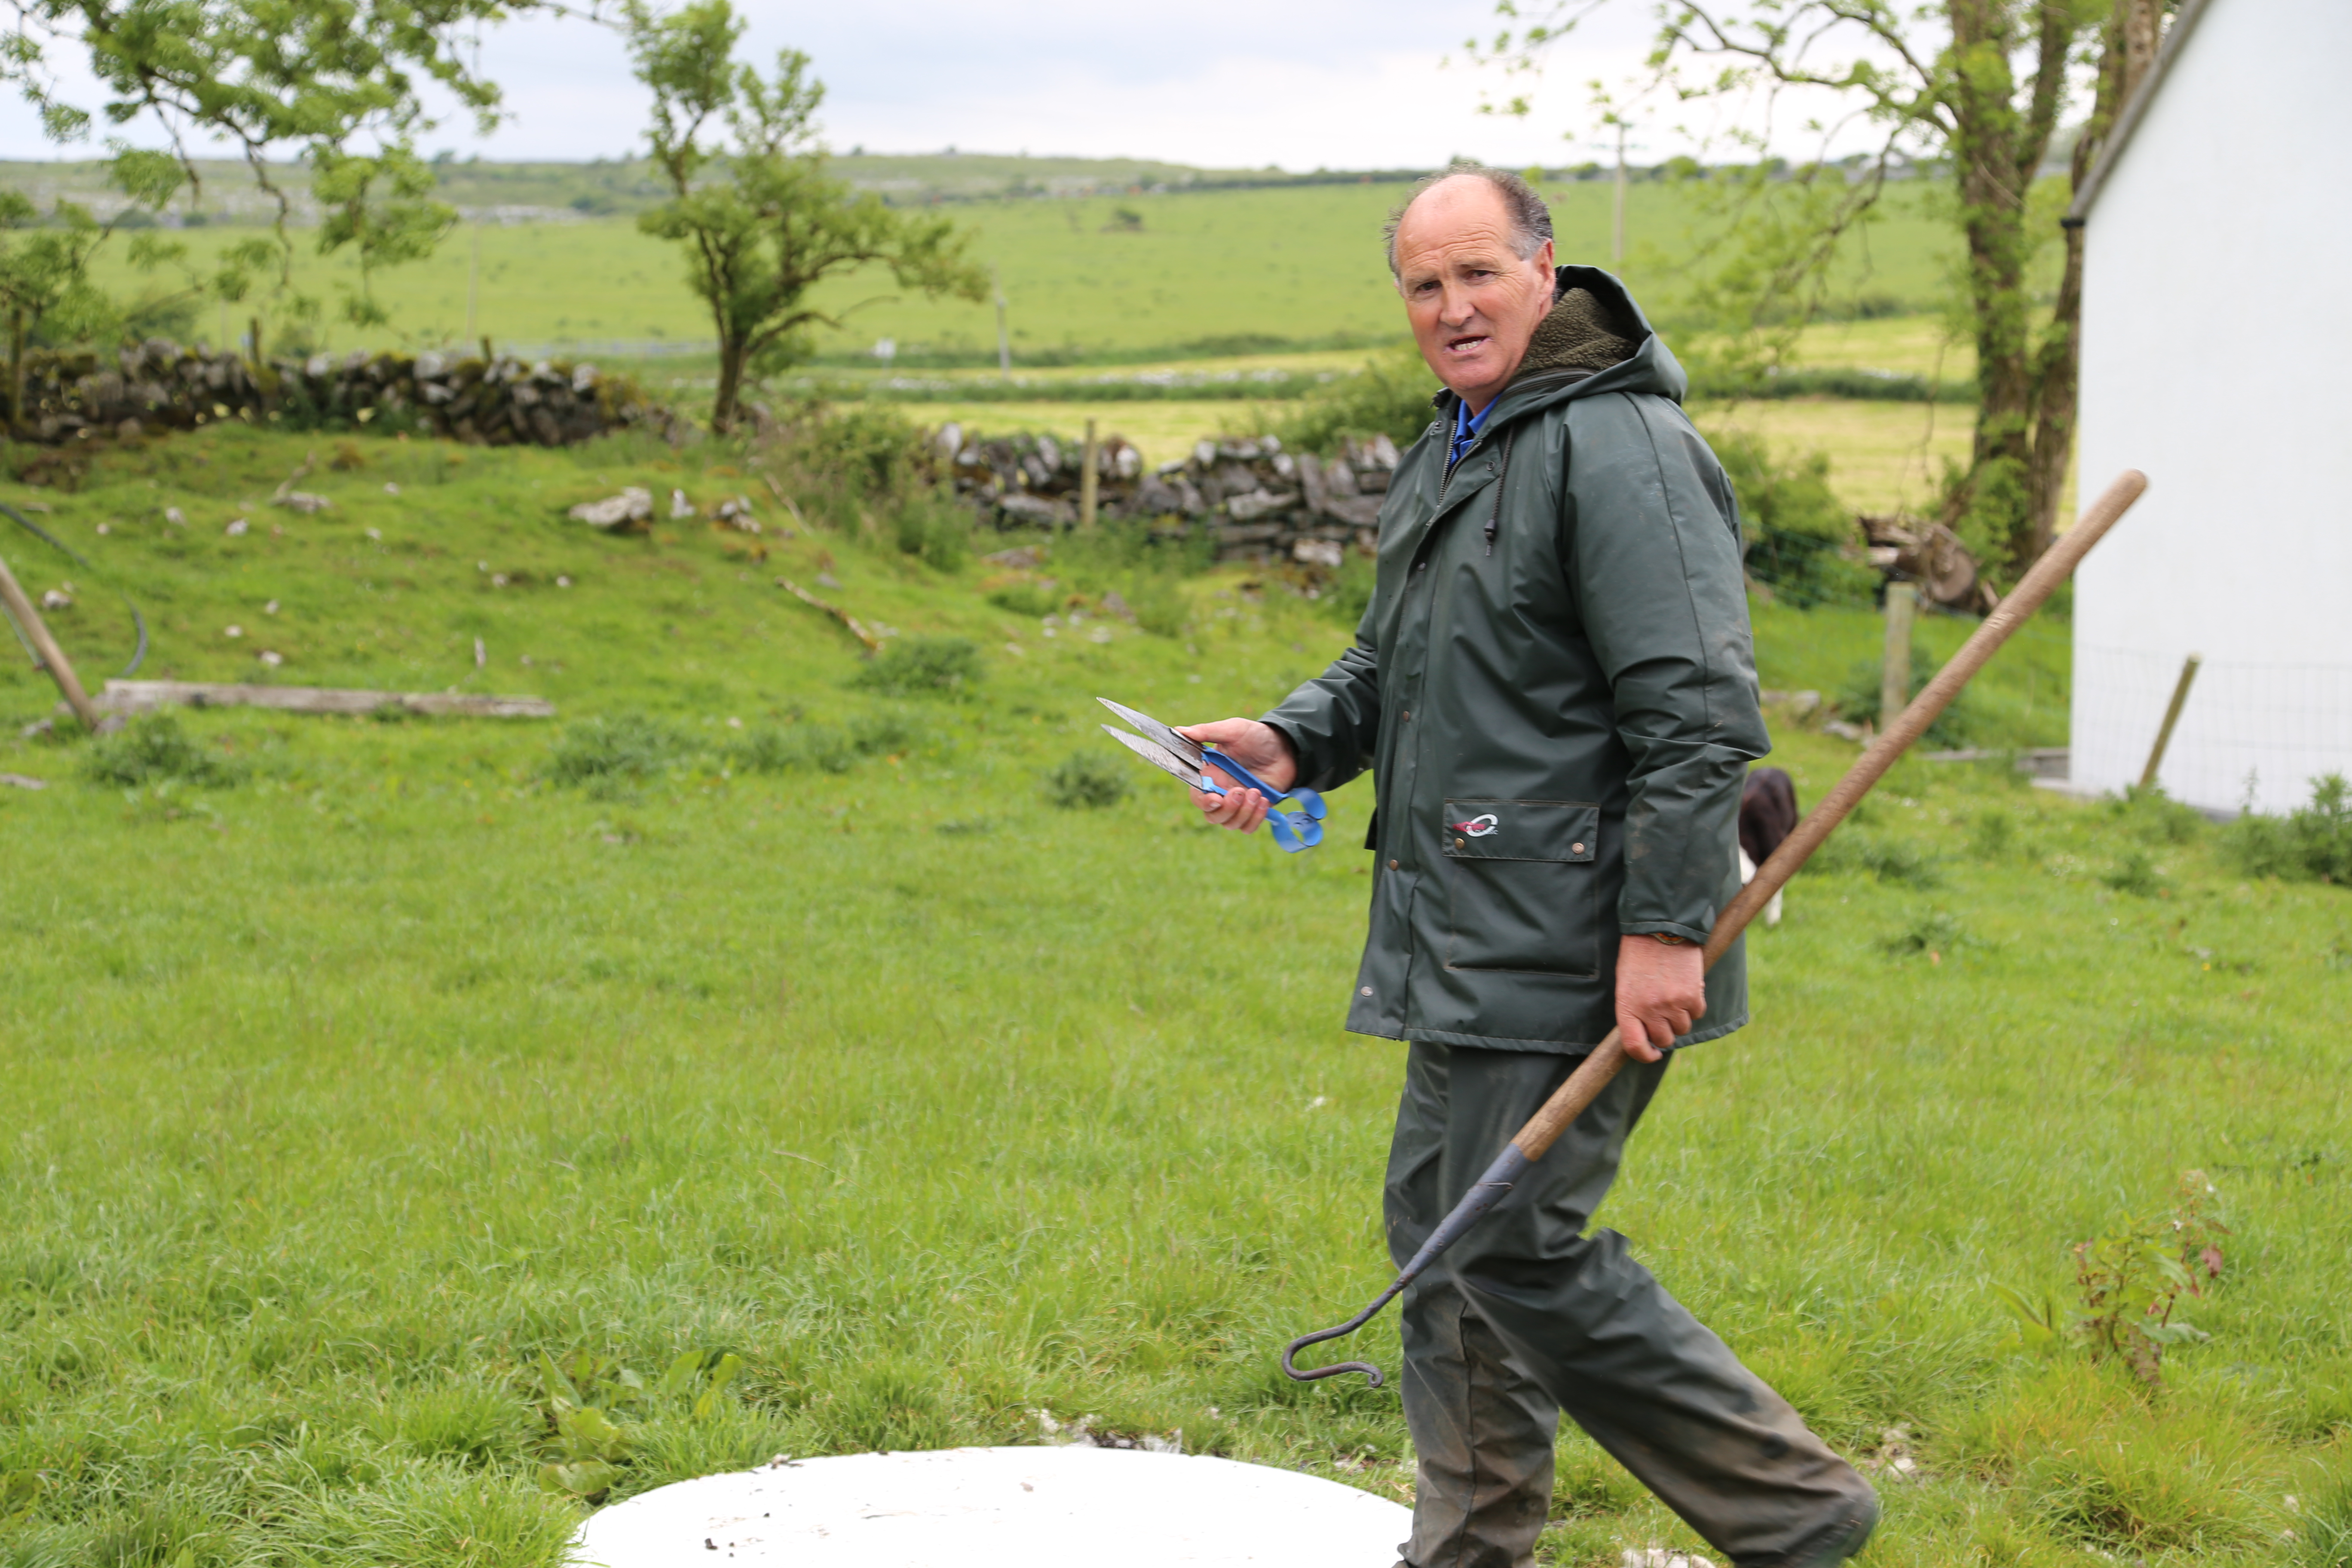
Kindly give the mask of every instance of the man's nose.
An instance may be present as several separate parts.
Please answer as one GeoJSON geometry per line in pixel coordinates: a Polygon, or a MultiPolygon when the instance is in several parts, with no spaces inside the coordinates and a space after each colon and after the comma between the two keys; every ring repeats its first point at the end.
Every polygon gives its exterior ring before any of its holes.
{"type": "Polygon", "coordinates": [[[1440,320],[1443,324],[1452,327],[1465,325],[1477,310],[1472,290],[1453,282],[1448,282],[1443,286],[1440,320]]]}

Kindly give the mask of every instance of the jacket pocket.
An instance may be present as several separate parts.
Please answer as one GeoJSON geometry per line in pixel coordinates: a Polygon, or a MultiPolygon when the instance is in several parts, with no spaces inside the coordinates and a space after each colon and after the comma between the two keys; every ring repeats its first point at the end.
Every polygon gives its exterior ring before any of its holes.
{"type": "Polygon", "coordinates": [[[1448,968],[1592,976],[1600,973],[1600,937],[1593,899],[1601,807],[1588,803],[1472,798],[1445,800],[1442,843],[1449,891],[1448,968]]]}

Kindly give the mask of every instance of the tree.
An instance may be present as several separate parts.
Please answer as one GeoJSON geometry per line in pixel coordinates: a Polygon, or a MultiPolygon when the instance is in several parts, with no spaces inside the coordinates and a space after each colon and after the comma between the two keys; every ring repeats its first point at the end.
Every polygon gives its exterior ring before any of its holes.
{"type": "Polygon", "coordinates": [[[657,15],[642,0],[626,0],[622,16],[637,77],[653,91],[650,153],[672,191],[671,200],[639,218],[645,232],[681,243],[688,255],[688,283],[710,307],[720,365],[711,423],[722,432],[736,425],[744,377],[806,357],[808,327],[841,325],[839,318],[808,303],[808,293],[821,279],[869,264],[887,266],[900,286],[980,301],[985,298],[986,276],[969,256],[970,238],[947,220],[903,214],[830,174],[813,121],[824,90],[808,74],[809,58],[795,50],[782,51],[772,81],[732,58],[743,28],[728,0],[698,0],[674,14],[657,15]]]}
{"type": "Polygon", "coordinates": [[[0,191],[0,319],[5,319],[9,376],[8,428],[11,436],[21,436],[24,425],[25,354],[31,338],[46,325],[70,337],[83,336],[110,317],[110,304],[89,278],[89,261],[110,233],[83,206],[59,200],[51,224],[45,226],[34,204],[19,192],[0,191]]]}
{"type": "MultiPolygon", "coordinates": [[[[1667,0],[1651,63],[1659,82],[1686,100],[1789,89],[1819,89],[1850,105],[1852,117],[1877,127],[1879,150],[1858,169],[1821,160],[1777,168],[1762,160],[1770,132],[1749,135],[1760,162],[1724,185],[1726,202],[1748,207],[1697,294],[1720,323],[1749,338],[1751,355],[1777,356],[1820,303],[1838,244],[1882,199],[1889,174],[1911,159],[1949,170],[1965,257],[1962,293],[1978,358],[1979,411],[1970,463],[1948,485],[1944,517],[1988,561],[2015,571],[2051,540],[2075,429],[2082,264],[2081,232],[2058,227],[2063,205],[2035,199],[2035,181],[2086,69],[2093,79],[2089,116],[2073,149],[2069,189],[2080,190],[2117,115],[2152,62],[2161,16],[2173,0],[1934,0],[1911,11],[1887,0],[1667,0]],[[2062,279],[2048,320],[2037,332],[2027,277],[2038,250],[2055,239],[2064,247],[2062,279]]],[[[1557,0],[1540,19],[1524,26],[1511,0],[1501,0],[1513,26],[1477,54],[1530,70],[1599,1],[1557,0]]],[[[1808,126],[1824,140],[1849,121],[1808,126]]],[[[1507,107],[1526,113],[1524,96],[1507,107]]]]}
{"type": "MultiPolygon", "coordinates": [[[[427,254],[456,215],[429,197],[434,175],[414,152],[415,134],[432,126],[421,95],[427,83],[449,94],[487,132],[498,120],[499,89],[466,63],[482,26],[523,12],[561,10],[559,0],[13,0],[17,27],[0,41],[0,81],[12,82],[40,112],[46,132],[60,144],[84,140],[100,122],[115,129],[145,120],[166,132],[170,154],[135,150],[118,135],[109,142],[116,183],[149,206],[161,207],[184,185],[200,189],[194,147],[209,138],[229,142],[278,205],[274,295],[292,316],[315,315],[318,303],[291,293],[291,197],[272,174],[271,156],[293,152],[311,166],[314,193],[327,213],[317,239],[321,253],[355,247],[362,282],[342,305],[346,318],[362,325],[383,321],[370,287],[374,268],[427,254]],[[59,54],[80,55],[107,96],[94,110],[63,98],[55,68],[59,54]]],[[[251,288],[260,253],[245,247],[208,281],[237,300],[251,288]]]]}

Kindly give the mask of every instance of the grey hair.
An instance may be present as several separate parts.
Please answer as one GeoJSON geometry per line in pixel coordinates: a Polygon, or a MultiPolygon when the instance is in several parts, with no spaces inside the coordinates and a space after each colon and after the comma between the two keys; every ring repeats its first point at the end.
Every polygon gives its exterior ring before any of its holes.
{"type": "Polygon", "coordinates": [[[1395,240],[1402,220],[1421,196],[1439,184],[1456,177],[1471,177],[1484,181],[1501,197],[1510,222],[1512,248],[1524,260],[1531,260],[1554,234],[1550,210],[1538,193],[1521,175],[1483,164],[1462,162],[1423,177],[1415,185],[1411,195],[1390,214],[1382,231],[1391,278],[1400,276],[1395,240]]]}

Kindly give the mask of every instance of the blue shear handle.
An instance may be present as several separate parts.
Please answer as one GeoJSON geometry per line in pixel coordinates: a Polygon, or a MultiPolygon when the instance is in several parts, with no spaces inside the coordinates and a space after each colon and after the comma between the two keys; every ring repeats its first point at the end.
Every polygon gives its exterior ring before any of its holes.
{"type": "MultiPolygon", "coordinates": [[[[1273,838],[1285,852],[1295,854],[1320,844],[1323,835],[1321,824],[1302,814],[1287,815],[1269,809],[1265,821],[1273,838]]],[[[1210,793],[1222,795],[1231,793],[1213,784],[1199,786],[1210,793]]]]}
{"type": "Polygon", "coordinates": [[[1245,787],[1255,789],[1276,804],[1287,800],[1294,801],[1303,808],[1307,816],[1318,822],[1327,816],[1328,808],[1319,794],[1300,785],[1287,791],[1278,790],[1262,781],[1227,755],[1214,750],[1203,750],[1204,762],[1217,767],[1245,787]]]}

